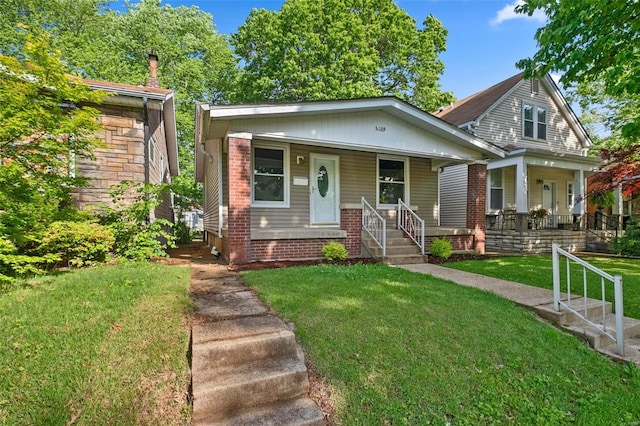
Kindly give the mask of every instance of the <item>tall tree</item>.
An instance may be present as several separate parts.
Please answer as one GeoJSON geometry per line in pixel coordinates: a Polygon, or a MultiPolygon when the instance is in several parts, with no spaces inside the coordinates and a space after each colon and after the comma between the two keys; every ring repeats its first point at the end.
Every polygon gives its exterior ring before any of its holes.
{"type": "Polygon", "coordinates": [[[15,22],[22,22],[34,32],[46,30],[52,34],[52,42],[61,52],[70,68],[89,78],[137,85],[145,83],[148,72],[147,53],[156,53],[159,57],[158,74],[163,87],[174,90],[177,110],[177,124],[181,175],[176,181],[188,202],[199,198],[199,187],[193,182],[194,140],[194,104],[199,101],[224,102],[237,68],[227,38],[217,33],[211,16],[196,7],[173,7],[161,4],[161,0],[142,0],[136,3],[126,2],[126,10],[122,12],[109,9],[110,0],[4,0],[0,5],[0,52],[14,51],[20,48],[20,40],[16,34],[15,22]]]}
{"type": "Polygon", "coordinates": [[[84,180],[73,175],[73,158],[92,157],[93,148],[100,142],[95,133],[100,127],[97,121],[98,111],[84,105],[102,102],[106,94],[89,88],[79,77],[68,74],[59,52],[51,47],[49,37],[45,34],[34,36],[23,29],[17,32],[16,45],[22,46],[15,56],[0,54],[0,234],[9,235],[14,242],[22,243],[26,232],[40,229],[52,221],[69,202],[69,193],[84,180]]]}
{"type": "Polygon", "coordinates": [[[562,72],[560,83],[584,104],[600,105],[613,131],[618,131],[631,144],[640,139],[640,5],[637,1],[623,0],[592,0],[580,2],[549,0],[525,0],[515,9],[520,13],[531,14],[538,9],[543,10],[548,18],[547,24],[538,29],[535,36],[539,49],[533,57],[519,61],[518,66],[525,69],[527,76],[540,75],[550,72],[562,72]]]}
{"type": "Polygon", "coordinates": [[[592,177],[591,194],[606,192],[621,184],[626,195],[640,191],[640,5],[637,1],[623,0],[592,0],[580,2],[549,0],[525,0],[516,10],[530,15],[537,9],[543,10],[548,18],[547,24],[536,31],[535,37],[540,48],[533,57],[519,61],[518,66],[525,69],[527,76],[538,75],[550,72],[562,72],[561,83],[569,92],[572,99],[578,102],[589,118],[604,126],[611,133],[606,137],[597,141],[597,147],[604,164],[598,173],[592,177]]]}
{"type": "Polygon", "coordinates": [[[232,37],[235,53],[244,64],[234,100],[259,102],[276,100],[289,101],[350,98],[371,96],[396,95],[427,110],[433,110],[453,100],[453,94],[440,91],[438,76],[443,72],[444,66],[438,55],[445,50],[447,31],[437,19],[430,15],[425,19],[422,28],[417,28],[414,20],[391,0],[287,0],[279,11],[253,10],[246,21],[232,37]]]}

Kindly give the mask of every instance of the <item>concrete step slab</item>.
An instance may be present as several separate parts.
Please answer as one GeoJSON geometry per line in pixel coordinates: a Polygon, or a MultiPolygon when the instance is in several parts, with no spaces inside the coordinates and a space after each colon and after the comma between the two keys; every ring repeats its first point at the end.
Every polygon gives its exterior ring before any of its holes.
{"type": "Polygon", "coordinates": [[[202,295],[194,300],[196,314],[208,316],[212,319],[221,319],[262,314],[267,312],[267,309],[251,291],[242,291],[226,293],[215,293],[202,295]]]}
{"type": "MultiPolygon", "coordinates": [[[[552,303],[548,303],[543,305],[534,306],[536,313],[540,316],[560,326],[576,323],[582,321],[582,319],[564,307],[561,306],[560,312],[555,311],[552,303]]],[[[569,304],[571,308],[576,310],[582,315],[588,318],[594,318],[602,315],[603,307],[602,301],[594,299],[579,297],[572,297],[570,302],[564,293],[562,298],[563,302],[569,304]]],[[[604,310],[605,314],[612,312],[612,304],[609,302],[604,302],[604,310]]]]}
{"type": "Polygon", "coordinates": [[[321,426],[325,424],[324,419],[324,414],[313,401],[307,398],[298,398],[298,399],[265,405],[244,411],[238,415],[229,418],[223,421],[215,422],[210,422],[205,420],[194,424],[194,426],[244,426],[248,425],[261,426],[321,426]]]}
{"type": "Polygon", "coordinates": [[[201,324],[192,326],[192,343],[194,347],[211,341],[229,339],[233,339],[278,331],[288,329],[287,325],[278,317],[271,315],[256,316],[244,317],[201,324]]]}
{"type": "Polygon", "coordinates": [[[419,254],[413,255],[397,255],[387,256],[382,259],[383,263],[390,265],[396,265],[417,264],[421,264],[427,262],[427,257],[419,254]]]}
{"type": "Polygon", "coordinates": [[[241,365],[245,363],[272,357],[280,357],[289,354],[295,354],[297,350],[297,343],[293,332],[285,329],[268,333],[241,337],[230,339],[212,341],[194,346],[192,356],[192,366],[198,371],[204,371],[241,365]]]}
{"type": "Polygon", "coordinates": [[[271,358],[249,363],[229,369],[218,369],[193,378],[193,413],[192,418],[194,423],[206,420],[220,421],[241,410],[278,401],[294,399],[308,392],[309,384],[305,364],[297,357],[286,357],[282,358],[271,358]]]}
{"type": "MultiPolygon", "coordinates": [[[[563,327],[570,332],[587,340],[592,348],[599,350],[615,344],[615,341],[602,332],[603,321],[601,319],[597,320],[591,319],[597,326],[593,326],[585,322],[581,322],[567,325],[563,327]]],[[[624,340],[636,337],[640,335],[640,320],[624,317],[623,321],[624,329],[624,340]]],[[[615,314],[607,314],[605,318],[606,331],[616,338],[615,314]]]]}

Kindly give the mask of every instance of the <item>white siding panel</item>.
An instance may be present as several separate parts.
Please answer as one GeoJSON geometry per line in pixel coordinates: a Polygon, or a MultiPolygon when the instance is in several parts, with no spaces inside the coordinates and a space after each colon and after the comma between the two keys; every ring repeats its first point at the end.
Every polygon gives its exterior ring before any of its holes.
{"type": "Polygon", "coordinates": [[[440,222],[441,226],[460,227],[466,227],[467,199],[467,190],[468,168],[467,164],[456,165],[456,166],[447,167],[440,173],[440,197],[441,207],[440,222]]]}
{"type": "Polygon", "coordinates": [[[315,145],[329,145],[333,144],[348,145],[350,149],[366,151],[383,151],[396,154],[429,157],[438,157],[466,159],[479,159],[483,155],[468,145],[459,145],[445,139],[382,111],[369,111],[354,113],[300,116],[293,118],[289,117],[235,120],[232,125],[232,132],[248,132],[268,138],[280,140],[294,140],[315,145]]]}
{"type": "Polygon", "coordinates": [[[531,93],[529,81],[525,81],[518,86],[516,90],[486,116],[481,121],[476,130],[477,136],[502,146],[512,144],[524,148],[532,148],[549,149],[576,154],[582,154],[582,148],[578,138],[542,83],[538,94],[531,93]],[[547,108],[547,140],[524,139],[522,131],[522,108],[523,102],[529,102],[547,108]]]}

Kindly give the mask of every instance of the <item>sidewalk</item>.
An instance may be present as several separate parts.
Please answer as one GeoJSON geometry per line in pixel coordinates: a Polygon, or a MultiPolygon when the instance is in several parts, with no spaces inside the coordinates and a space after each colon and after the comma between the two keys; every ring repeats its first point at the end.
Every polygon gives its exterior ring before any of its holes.
{"type": "MultiPolygon", "coordinates": [[[[554,316],[559,319],[558,326],[576,335],[586,337],[589,341],[592,336],[586,336],[592,332],[591,327],[585,326],[578,327],[567,324],[564,317],[553,310],[553,291],[549,290],[468,272],[461,271],[432,264],[425,263],[423,264],[397,265],[397,267],[414,272],[427,274],[442,279],[452,281],[460,285],[476,288],[494,293],[512,301],[519,305],[533,309],[539,316],[552,321],[554,316]]],[[[627,362],[631,361],[640,367],[640,337],[635,337],[625,338],[625,356],[618,355],[610,345],[599,348],[598,344],[594,345],[597,351],[617,361],[627,362]]],[[[582,301],[582,297],[572,297],[572,307],[575,301],[578,306],[582,301]]],[[[630,322],[639,322],[634,319],[625,318],[625,323],[630,322]]],[[[567,301],[566,293],[562,293],[561,299],[567,301]]],[[[591,302],[598,304],[602,302],[587,299],[591,302]]],[[[594,338],[599,341],[599,335],[594,338]]]]}

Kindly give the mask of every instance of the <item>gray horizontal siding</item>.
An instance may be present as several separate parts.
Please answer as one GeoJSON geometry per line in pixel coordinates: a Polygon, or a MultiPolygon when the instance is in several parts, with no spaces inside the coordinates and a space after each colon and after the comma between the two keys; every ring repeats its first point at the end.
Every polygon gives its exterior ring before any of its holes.
{"type": "Polygon", "coordinates": [[[440,173],[440,201],[441,205],[440,222],[441,226],[462,227],[466,227],[467,211],[467,190],[468,168],[466,164],[456,165],[456,166],[447,167],[440,173]]]}
{"type": "MultiPolygon", "coordinates": [[[[309,186],[293,186],[293,177],[310,177],[310,153],[325,154],[339,156],[340,168],[340,204],[360,204],[363,196],[375,207],[376,201],[377,170],[376,163],[377,156],[375,153],[325,148],[296,144],[291,144],[290,149],[290,208],[271,208],[253,207],[251,224],[252,228],[277,228],[310,227],[310,205],[309,186]],[[297,156],[305,157],[301,164],[297,164],[297,156]]],[[[437,226],[437,173],[431,170],[431,163],[429,159],[411,158],[410,163],[410,199],[411,205],[418,206],[418,213],[425,218],[429,226],[437,226]]]]}
{"type": "Polygon", "coordinates": [[[523,81],[516,90],[480,121],[476,131],[477,136],[500,145],[514,144],[523,147],[550,149],[577,154],[581,153],[581,146],[578,138],[553,100],[542,83],[538,94],[531,93],[529,81],[523,81]],[[525,139],[522,135],[522,108],[523,102],[530,102],[547,108],[547,140],[539,140],[525,139]]]}

